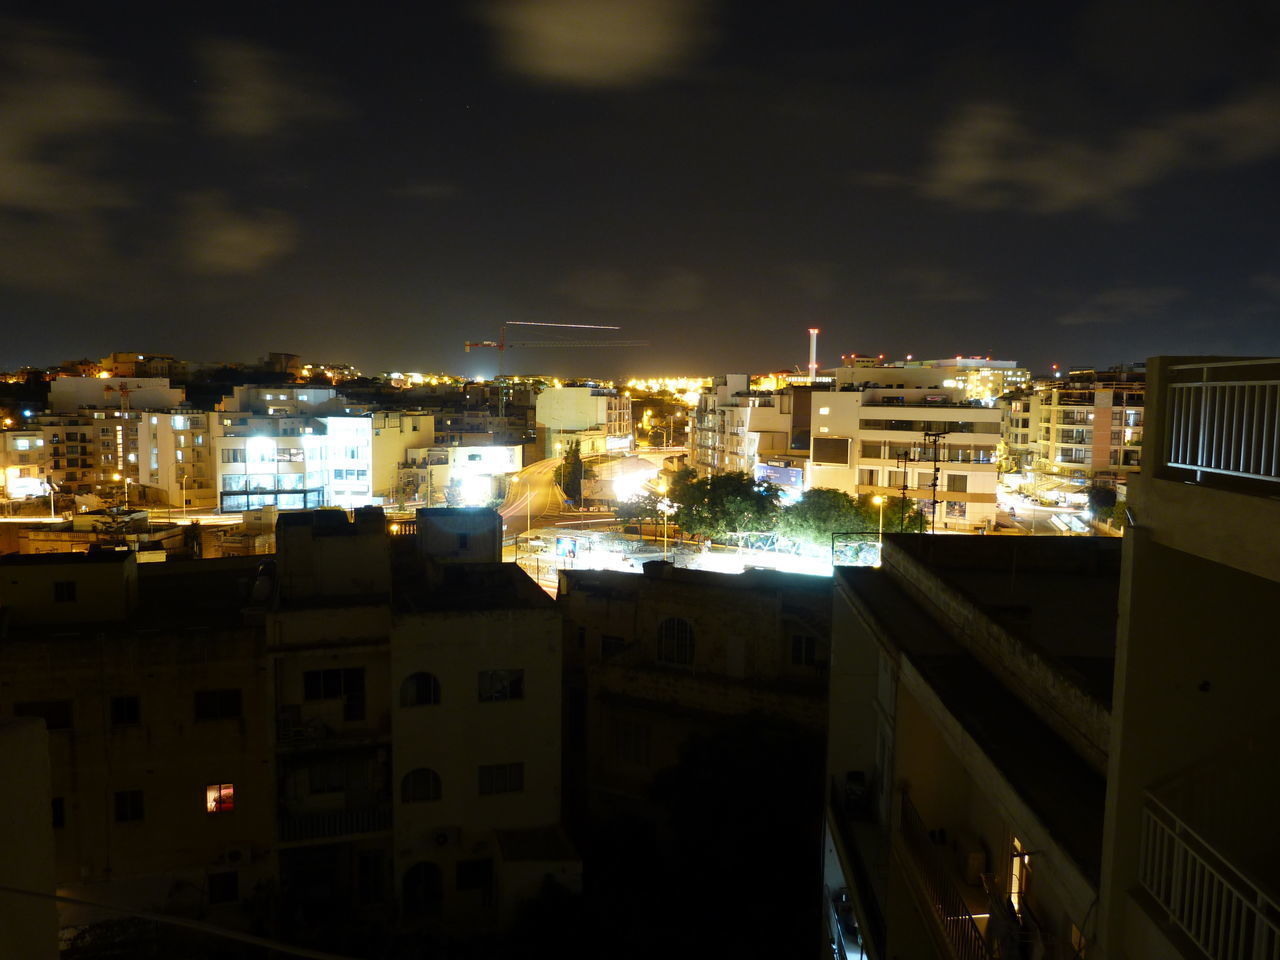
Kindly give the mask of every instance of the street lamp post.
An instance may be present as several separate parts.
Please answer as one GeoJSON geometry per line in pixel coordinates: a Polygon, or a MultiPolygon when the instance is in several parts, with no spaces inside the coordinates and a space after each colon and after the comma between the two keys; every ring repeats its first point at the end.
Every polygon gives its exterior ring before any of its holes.
{"type": "Polygon", "coordinates": [[[184,520],[187,518],[187,499],[185,495],[185,485],[189,477],[184,472],[180,479],[180,490],[183,503],[182,506],[182,512],[184,520]]]}

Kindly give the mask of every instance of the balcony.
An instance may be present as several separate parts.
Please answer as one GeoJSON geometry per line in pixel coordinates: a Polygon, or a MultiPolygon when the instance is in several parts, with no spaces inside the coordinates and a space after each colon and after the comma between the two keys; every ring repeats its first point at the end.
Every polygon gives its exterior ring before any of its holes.
{"type": "Polygon", "coordinates": [[[1280,960],[1280,905],[1245,876],[1152,794],[1146,794],[1142,816],[1139,862],[1139,883],[1170,921],[1191,939],[1210,960],[1237,958],[1252,960],[1280,960]]]}
{"type": "Polygon", "coordinates": [[[1165,466],[1193,472],[1198,483],[1216,477],[1234,481],[1261,482],[1266,493],[1275,494],[1280,483],[1280,359],[1270,359],[1171,366],[1167,394],[1168,421],[1165,433],[1165,466]]]}
{"type": "Polygon", "coordinates": [[[292,843],[316,840],[328,840],[390,831],[392,818],[390,804],[379,804],[374,806],[349,810],[343,810],[289,814],[282,814],[278,821],[278,835],[280,843],[292,843]]]}

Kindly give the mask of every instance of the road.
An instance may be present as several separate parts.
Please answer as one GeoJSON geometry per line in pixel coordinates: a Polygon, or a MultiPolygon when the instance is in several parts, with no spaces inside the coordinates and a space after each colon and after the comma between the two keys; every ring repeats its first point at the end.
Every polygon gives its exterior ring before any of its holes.
{"type": "Polygon", "coordinates": [[[520,471],[511,481],[507,497],[499,511],[504,519],[506,537],[513,537],[523,533],[529,529],[553,525],[565,516],[580,517],[578,511],[566,508],[554,480],[555,469],[562,460],[558,456],[538,461],[520,471]]]}

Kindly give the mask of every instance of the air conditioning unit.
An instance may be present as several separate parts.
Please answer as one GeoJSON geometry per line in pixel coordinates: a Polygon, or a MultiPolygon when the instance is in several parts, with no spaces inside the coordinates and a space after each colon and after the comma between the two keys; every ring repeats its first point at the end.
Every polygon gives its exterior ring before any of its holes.
{"type": "Polygon", "coordinates": [[[461,843],[462,827],[440,827],[432,830],[430,836],[432,845],[438,849],[457,848],[461,843]]]}

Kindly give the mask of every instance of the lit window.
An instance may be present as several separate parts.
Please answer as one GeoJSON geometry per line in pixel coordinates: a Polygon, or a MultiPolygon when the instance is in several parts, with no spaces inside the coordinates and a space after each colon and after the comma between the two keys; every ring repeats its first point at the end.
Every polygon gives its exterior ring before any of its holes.
{"type": "Polygon", "coordinates": [[[206,788],[206,808],[209,813],[231,812],[235,807],[235,784],[227,783],[225,784],[209,784],[206,788]]]}
{"type": "Polygon", "coordinates": [[[829,407],[820,407],[818,411],[820,415],[827,415],[831,412],[829,407]]]}

